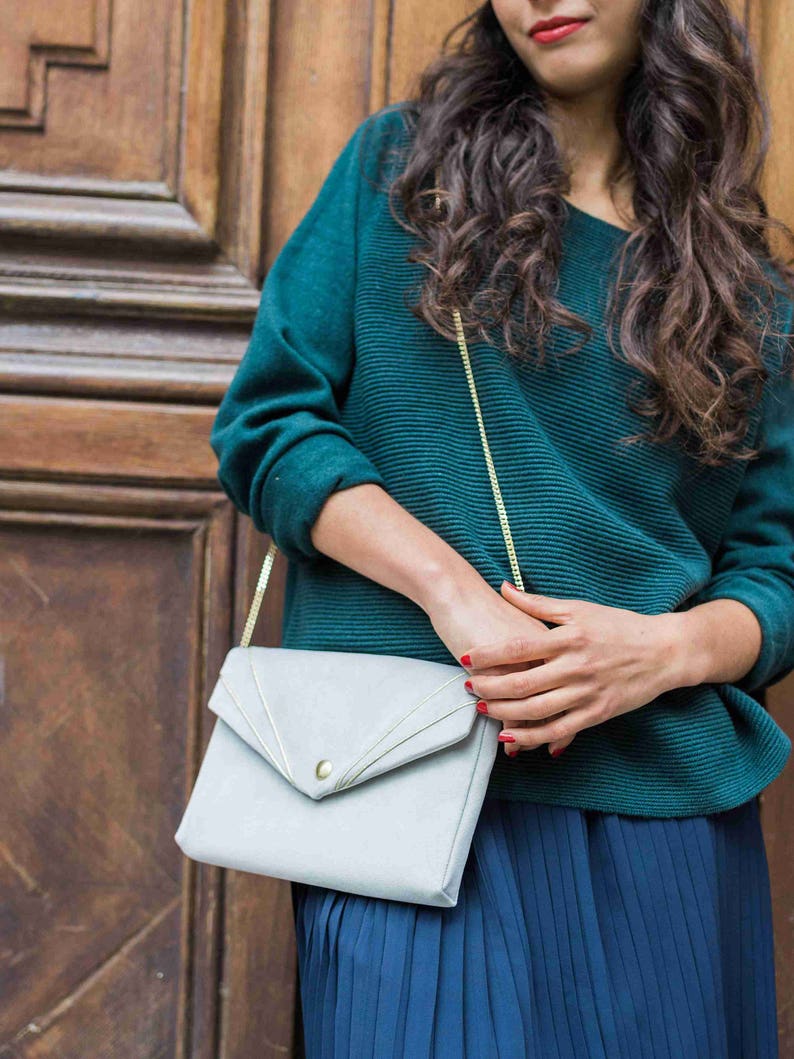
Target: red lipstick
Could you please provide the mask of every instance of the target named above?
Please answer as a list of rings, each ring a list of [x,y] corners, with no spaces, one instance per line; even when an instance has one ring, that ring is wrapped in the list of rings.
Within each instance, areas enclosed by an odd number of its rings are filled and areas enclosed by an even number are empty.
[[[538,20],[530,29],[529,34],[535,42],[544,44],[555,42],[574,32],[586,23],[588,19],[577,18],[572,16],[555,16],[549,19]]]

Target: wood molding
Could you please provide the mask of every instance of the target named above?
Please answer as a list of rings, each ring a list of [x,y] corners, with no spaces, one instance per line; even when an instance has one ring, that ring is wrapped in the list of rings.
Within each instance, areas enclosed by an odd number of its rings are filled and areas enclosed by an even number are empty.
[[[125,285],[120,284],[109,265],[105,276],[99,279],[75,276],[74,279],[50,276],[0,278],[0,297],[8,308],[20,314],[34,311],[56,317],[65,313],[75,316],[128,316],[145,315],[149,319],[172,320],[209,320],[252,323],[260,297],[259,292],[243,283],[236,284],[240,274],[229,268],[224,276],[231,282],[220,283],[215,287],[201,281],[201,275],[189,276],[184,284],[158,282],[144,275]],[[215,268],[212,275],[222,275],[222,270]]]
[[[218,250],[211,237],[179,202],[88,195],[48,194],[40,192],[5,191],[0,194],[0,234],[5,239],[17,237],[21,239],[50,240],[58,246],[71,242],[80,243],[88,240],[95,248],[97,242],[114,247],[122,246],[164,250],[174,254],[210,256]]]
[[[203,406],[145,403],[67,398],[0,395],[0,472],[39,480],[77,477],[117,482],[135,480],[167,482],[173,487],[183,484],[217,486],[217,462],[208,441],[215,410]]]

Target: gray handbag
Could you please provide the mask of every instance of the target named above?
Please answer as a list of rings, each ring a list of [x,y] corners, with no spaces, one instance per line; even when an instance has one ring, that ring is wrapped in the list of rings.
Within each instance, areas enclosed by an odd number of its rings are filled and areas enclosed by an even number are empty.
[[[476,711],[477,698],[462,687],[468,671],[460,666],[395,655],[248,646],[277,550],[271,541],[239,646],[230,649],[208,704],[217,718],[175,840],[186,855],[199,862],[371,896],[434,906],[454,906],[497,749],[500,721]],[[459,312],[454,310],[456,331],[515,584],[524,587],[485,432]]]

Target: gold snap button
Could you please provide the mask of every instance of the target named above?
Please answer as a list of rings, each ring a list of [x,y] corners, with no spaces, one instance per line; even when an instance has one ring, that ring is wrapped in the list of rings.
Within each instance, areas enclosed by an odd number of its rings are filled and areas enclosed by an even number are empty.
[[[332,763],[325,758],[317,763],[315,772],[318,779],[326,779],[332,770]]]

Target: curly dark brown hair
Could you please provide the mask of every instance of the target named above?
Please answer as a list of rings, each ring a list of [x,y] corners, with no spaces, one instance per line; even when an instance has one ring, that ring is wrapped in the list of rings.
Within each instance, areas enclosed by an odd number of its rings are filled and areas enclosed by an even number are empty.
[[[706,465],[755,456],[759,450],[737,447],[747,436],[751,410],[759,400],[770,369],[762,351],[766,337],[787,338],[774,325],[775,292],[792,296],[794,269],[771,251],[766,232],[777,227],[791,241],[794,234],[785,222],[770,217],[758,186],[770,139],[768,106],[745,29],[721,0],[645,0],[640,18],[640,53],[622,88],[617,117],[623,152],[612,181],[631,172],[636,227],[623,245],[609,299],[606,328],[610,349],[640,370],[646,392],[634,409],[655,422],[655,431],[623,440],[664,442],[675,437]],[[531,356],[534,343],[540,366],[552,326],[568,327],[585,335],[564,352],[580,350],[592,332],[588,324],[558,301],[555,294],[570,179],[544,107],[544,93],[506,38],[489,0],[448,30],[439,55],[418,76],[416,95],[400,104],[410,131],[410,149],[388,191],[394,218],[418,237],[409,259],[428,266],[413,313],[454,342],[451,309],[459,306],[466,331],[491,343],[490,326],[500,327],[503,346],[512,355]],[[450,42],[460,28],[466,31],[455,47]],[[514,311],[522,294],[523,320]]]

